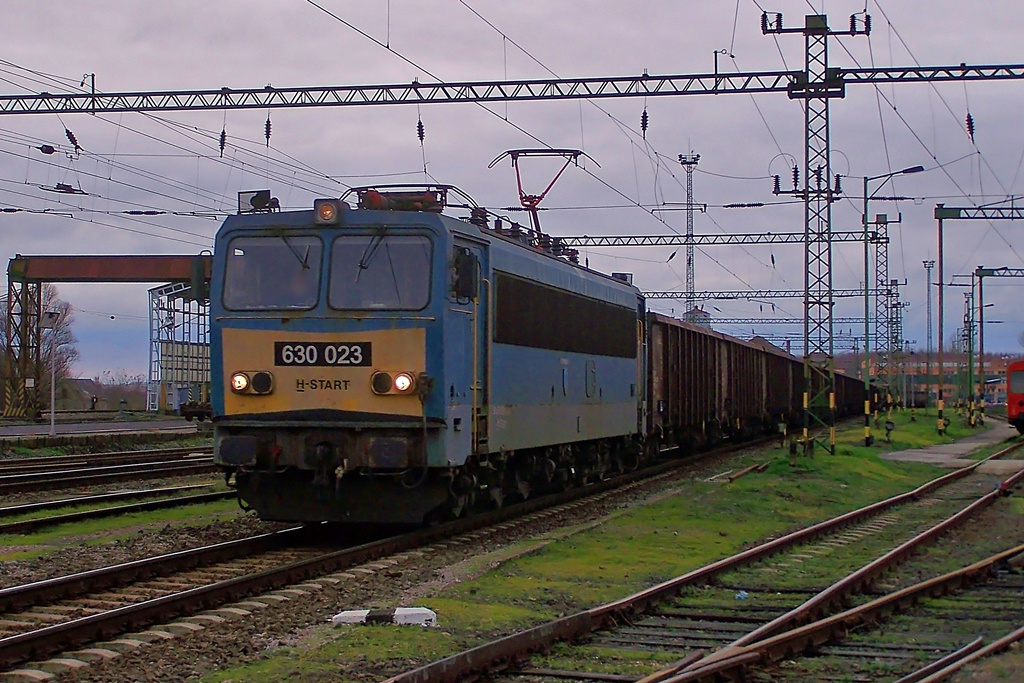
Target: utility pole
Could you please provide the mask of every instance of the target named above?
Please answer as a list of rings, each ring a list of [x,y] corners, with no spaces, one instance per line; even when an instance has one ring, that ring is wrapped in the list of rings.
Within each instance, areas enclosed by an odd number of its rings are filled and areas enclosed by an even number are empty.
[[[885,342],[888,369],[886,378],[890,395],[895,399],[898,394],[901,401],[906,399],[900,392],[901,382],[900,376],[903,370],[902,359],[903,342],[902,321],[902,309],[910,304],[901,301],[899,287],[906,284],[905,279],[903,282],[893,279],[888,281],[885,314],[887,316],[888,336]]]
[[[965,293],[964,332],[964,343],[966,355],[964,393],[967,399],[968,421],[968,426],[975,427],[975,420],[974,379],[973,374],[974,368],[973,363],[974,343],[974,284],[972,279],[970,291]]]
[[[943,384],[944,366],[943,353],[944,317],[943,294],[944,290],[943,271],[944,221],[948,219],[967,220],[1024,220],[1024,208],[1016,205],[988,207],[947,207],[941,203],[935,206],[934,215],[937,225],[938,259],[938,276],[937,280],[938,294],[938,370],[939,377],[937,430],[939,434],[945,434],[945,421],[943,417]],[[1014,273],[1008,267],[999,269],[984,269],[983,275],[1024,276],[1021,272]]]
[[[935,265],[935,260],[923,260],[923,265],[926,270],[926,355],[925,378],[925,408],[926,412],[930,399],[931,364],[933,345],[932,304],[931,292],[932,280],[932,270]]]
[[[977,281],[978,292],[977,297],[977,306],[978,336],[979,340],[978,349],[978,412],[983,421],[985,411],[986,375],[984,367],[985,363],[984,356],[984,311],[985,307],[983,293],[983,276],[977,271],[982,271],[983,267],[979,266],[975,273]]]
[[[694,258],[694,248],[692,242],[694,233],[693,212],[694,207],[693,194],[693,171],[700,158],[700,154],[695,154],[691,153],[686,155],[680,154],[679,161],[683,166],[686,173],[686,235],[688,242],[686,248],[686,271],[685,275],[686,307],[685,319],[689,322],[695,322],[694,310],[696,302],[694,297],[695,287]]]

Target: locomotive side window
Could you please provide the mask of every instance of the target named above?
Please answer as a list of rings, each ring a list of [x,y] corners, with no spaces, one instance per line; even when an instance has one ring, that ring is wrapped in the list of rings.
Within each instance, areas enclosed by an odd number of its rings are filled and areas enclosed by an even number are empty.
[[[332,308],[346,310],[420,310],[426,307],[430,299],[432,243],[429,237],[421,235],[395,234],[382,230],[374,234],[338,236],[332,244],[329,292],[329,303]]]
[[[1009,379],[1009,393],[1019,394],[1024,393],[1024,371],[1011,371]]]
[[[235,310],[308,310],[316,306],[318,299],[323,246],[319,238],[311,236],[251,236],[235,238],[228,244],[223,297],[224,308]]]
[[[496,271],[496,319],[494,341],[511,345],[626,358],[636,358],[639,344],[636,332],[637,310],[595,299]]]

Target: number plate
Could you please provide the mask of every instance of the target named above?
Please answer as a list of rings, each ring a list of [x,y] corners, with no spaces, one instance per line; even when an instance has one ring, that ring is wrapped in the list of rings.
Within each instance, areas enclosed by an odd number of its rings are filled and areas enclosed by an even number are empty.
[[[366,367],[371,366],[371,342],[338,343],[332,342],[274,342],[274,366],[283,366]]]

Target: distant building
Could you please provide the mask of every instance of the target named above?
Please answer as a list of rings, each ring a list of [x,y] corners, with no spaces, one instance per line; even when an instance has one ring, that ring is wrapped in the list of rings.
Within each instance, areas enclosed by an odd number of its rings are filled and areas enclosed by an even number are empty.
[[[929,405],[934,405],[938,397],[938,373],[937,352],[929,356],[918,349],[907,354],[898,354],[889,364],[889,375],[896,391],[901,392],[904,386],[908,397],[913,397],[915,405],[924,405],[926,395]],[[958,398],[964,398],[979,391],[979,358],[972,355],[970,373],[967,366],[968,356],[964,352],[945,351],[943,367],[943,393],[946,404],[954,404]],[[1021,354],[986,353],[981,366],[985,375],[983,393],[986,404],[1005,402],[1007,389],[1007,365],[1022,358]],[[864,356],[856,354],[842,354],[835,357],[837,372],[842,370],[853,377],[863,377]],[[873,383],[878,377],[878,357],[871,353],[870,364],[870,376]],[[969,377],[974,383],[973,392],[967,385]]]

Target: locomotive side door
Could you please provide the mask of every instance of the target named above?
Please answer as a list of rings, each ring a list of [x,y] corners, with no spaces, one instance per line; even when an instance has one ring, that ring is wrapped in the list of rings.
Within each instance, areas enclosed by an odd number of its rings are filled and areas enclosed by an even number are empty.
[[[449,379],[447,388],[452,430],[449,449],[449,460],[461,464],[469,454],[488,453],[489,381],[489,345],[491,284],[488,278],[487,244],[456,236],[451,257],[451,284],[448,301],[449,323],[444,352],[445,364]]]

